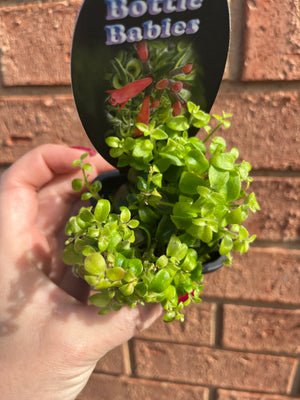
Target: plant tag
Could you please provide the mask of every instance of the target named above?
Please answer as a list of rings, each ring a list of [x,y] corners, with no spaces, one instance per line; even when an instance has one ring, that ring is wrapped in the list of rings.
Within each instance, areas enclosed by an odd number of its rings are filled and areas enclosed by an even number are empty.
[[[81,8],[74,31],[71,60],[71,73],[73,93],[77,109],[84,128],[90,140],[101,155],[115,166],[117,160],[109,155],[110,148],[105,141],[108,136],[127,137],[136,137],[144,134],[141,129],[153,120],[158,128],[171,114],[175,117],[185,114],[188,100],[200,105],[202,110],[209,112],[215,99],[223,76],[229,45],[229,16],[227,0],[85,0]],[[195,129],[190,135],[197,133]]]

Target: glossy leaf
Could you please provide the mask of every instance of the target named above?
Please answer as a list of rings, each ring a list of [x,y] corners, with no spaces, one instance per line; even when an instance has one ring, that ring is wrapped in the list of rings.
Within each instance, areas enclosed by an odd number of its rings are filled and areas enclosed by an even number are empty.
[[[203,174],[208,168],[209,167],[209,163],[202,152],[203,151],[201,151],[197,149],[193,149],[186,155],[185,160],[187,167],[189,171],[192,171],[199,175]]]
[[[151,290],[158,293],[162,292],[169,286],[171,282],[169,273],[164,269],[160,269],[155,276],[151,282],[149,288]]]
[[[104,292],[106,293],[98,293],[93,295],[89,297],[90,302],[97,307],[106,307],[109,303],[110,300],[109,297],[108,293]]]
[[[182,193],[189,194],[196,194],[197,192],[197,187],[200,185],[206,185],[205,181],[197,175],[191,172],[184,171],[181,176],[179,183],[179,188]]]
[[[107,267],[106,262],[103,256],[99,253],[92,253],[85,258],[84,265],[85,270],[90,274],[95,275],[103,275]]]
[[[98,201],[95,208],[94,213],[96,220],[101,223],[105,222],[110,212],[111,207],[109,201],[105,199],[100,199],[102,200],[98,200]]]
[[[112,281],[117,281],[123,279],[126,274],[125,270],[123,268],[119,267],[115,267],[113,268],[109,268],[106,270],[106,274],[107,278],[111,280]]]

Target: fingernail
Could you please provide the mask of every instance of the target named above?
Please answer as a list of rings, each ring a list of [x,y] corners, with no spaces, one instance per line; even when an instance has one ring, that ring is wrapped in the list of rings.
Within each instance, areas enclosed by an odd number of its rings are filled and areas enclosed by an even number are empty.
[[[82,150],[89,153],[90,156],[94,156],[98,153],[95,150],[88,148],[80,146],[71,146],[71,148],[75,149]]]

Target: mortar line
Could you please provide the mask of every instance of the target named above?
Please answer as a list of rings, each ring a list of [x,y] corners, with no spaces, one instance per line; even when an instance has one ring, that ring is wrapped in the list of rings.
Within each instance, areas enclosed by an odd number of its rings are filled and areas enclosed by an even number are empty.
[[[125,375],[128,376],[132,376],[132,372],[131,363],[129,346],[128,342],[125,342],[122,346],[123,359],[124,371]]]

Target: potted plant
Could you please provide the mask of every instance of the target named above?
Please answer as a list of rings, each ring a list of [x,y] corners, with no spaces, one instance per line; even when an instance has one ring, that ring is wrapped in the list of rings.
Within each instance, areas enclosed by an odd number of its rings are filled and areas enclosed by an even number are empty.
[[[83,200],[93,199],[94,202],[82,207],[77,215],[71,217],[66,226],[66,233],[69,237],[63,254],[64,262],[73,267],[74,273],[84,279],[95,292],[90,298],[91,302],[100,308],[99,314],[105,314],[113,310],[118,311],[124,304],[134,308],[137,304],[160,302],[165,310],[164,321],[184,320],[182,309],[191,302],[201,302],[199,296],[203,286],[203,266],[221,256],[224,266],[232,263],[232,251],[247,252],[250,243],[256,238],[250,235],[242,224],[248,216],[249,211],[254,212],[259,209],[254,193],[246,194],[252,179],[249,175],[251,165],[245,161],[237,162],[239,152],[235,147],[227,152],[225,138],[214,135],[223,126],[226,130],[230,125],[228,118],[232,115],[224,113],[220,116],[214,115],[215,123],[211,127],[211,117],[192,102],[188,101],[185,113],[177,115],[173,107],[161,123],[148,117],[146,122],[136,122],[136,135],[111,136],[106,139],[111,156],[118,159],[118,166],[127,172],[110,177],[114,182],[107,190],[107,181],[102,183],[106,193],[101,192],[101,179],[89,183],[88,172],[92,170],[90,164],[85,163],[86,153],[74,162],[74,167],[82,167],[83,179],[73,180],[73,189],[80,192],[85,185],[86,190],[82,195]],[[200,138],[188,135],[195,129],[200,129]]]

